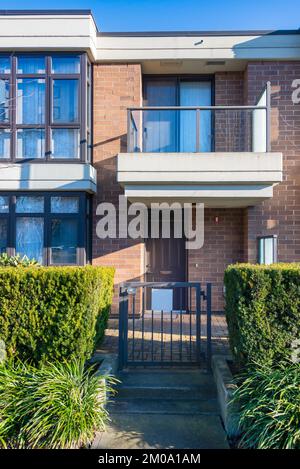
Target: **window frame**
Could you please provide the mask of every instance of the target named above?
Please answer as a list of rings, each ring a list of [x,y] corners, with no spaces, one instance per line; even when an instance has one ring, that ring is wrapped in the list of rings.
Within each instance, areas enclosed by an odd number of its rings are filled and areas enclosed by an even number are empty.
[[[5,218],[8,220],[7,237],[7,254],[11,256],[16,254],[16,226],[17,218],[43,218],[44,224],[43,265],[48,266],[71,265],[69,266],[84,265],[88,262],[88,254],[89,250],[87,244],[89,240],[89,232],[86,226],[88,222],[87,204],[89,203],[90,197],[86,192],[72,191],[68,192],[60,191],[25,191],[15,192],[1,191],[0,195],[4,197],[9,197],[9,213],[0,213],[0,218]],[[76,264],[72,263],[68,264],[57,264],[51,263],[51,223],[52,219],[67,219],[78,219],[77,236]],[[39,196],[44,197],[44,212],[16,213],[16,200],[18,196]],[[78,213],[51,213],[51,198],[56,196],[67,197],[78,197],[79,200]]]
[[[260,248],[261,244],[261,241],[267,239],[272,239],[273,241],[273,262],[270,264],[277,263],[278,261],[278,236],[276,235],[267,235],[263,236],[258,236],[257,239],[257,260],[258,264],[263,265],[271,265],[269,264],[265,264],[264,262],[260,262],[263,255],[265,261],[265,242],[264,245],[264,250],[262,254]]]
[[[65,163],[69,162],[76,163],[87,162],[88,128],[87,130],[87,72],[88,60],[86,52],[65,52],[21,52],[17,54],[1,52],[0,56],[10,56],[11,69],[10,73],[0,74],[0,79],[4,79],[9,81],[9,100],[16,104],[9,109],[9,118],[7,122],[0,122],[0,129],[6,129],[10,131],[10,158],[0,158],[0,162],[17,162],[44,163],[42,162]],[[17,124],[17,79],[45,79],[45,124]],[[78,80],[78,122],[70,123],[58,123],[52,122],[53,107],[52,92],[54,79],[74,79]],[[45,130],[45,153],[43,157],[39,158],[17,158],[17,129],[41,129]],[[56,158],[52,156],[52,143],[51,133],[52,129],[75,129],[79,131],[79,149],[77,158],[66,158],[62,157]],[[51,59],[58,56],[63,57],[78,56],[80,61],[80,68],[79,73],[52,73]],[[26,57],[24,56],[32,57],[41,56],[45,57],[45,73],[18,73],[17,66],[17,62],[18,56]]]
[[[214,106],[215,104],[215,74],[175,74],[169,73],[167,74],[143,74],[142,79],[142,98],[143,106],[147,106],[147,82],[152,81],[168,80],[174,83],[175,87],[175,106],[180,107],[180,82],[191,82],[195,81],[204,82],[210,82],[211,88],[211,105]],[[211,132],[212,136],[211,145],[211,152],[215,152],[215,116],[213,111],[211,114]],[[176,141],[177,148],[181,147],[180,146],[180,134],[179,130],[180,126],[180,116],[177,115],[175,127],[176,131],[175,137]]]

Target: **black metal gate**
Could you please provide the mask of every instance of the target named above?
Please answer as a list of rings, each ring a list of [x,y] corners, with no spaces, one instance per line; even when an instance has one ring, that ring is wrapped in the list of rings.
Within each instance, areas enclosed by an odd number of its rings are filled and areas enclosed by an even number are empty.
[[[204,290],[199,282],[131,282],[123,284],[120,288],[119,307],[119,364],[120,370],[129,366],[188,366],[193,365],[200,366],[205,365],[209,370],[211,359],[211,283],[206,283]]]

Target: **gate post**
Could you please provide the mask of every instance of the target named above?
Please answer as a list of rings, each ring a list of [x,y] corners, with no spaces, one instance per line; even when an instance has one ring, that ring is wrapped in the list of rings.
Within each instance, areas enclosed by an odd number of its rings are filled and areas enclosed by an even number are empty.
[[[211,353],[212,355],[211,348],[211,304],[212,300],[211,297],[212,289],[212,285],[211,283],[207,283],[206,288],[206,294],[207,322],[207,370],[210,371],[211,367]]]
[[[127,333],[128,325],[128,293],[127,288],[120,287],[119,294],[119,370],[122,370],[126,366],[127,362],[127,349],[128,331]]]
[[[201,360],[201,284],[196,285],[196,346],[197,362],[200,366]]]

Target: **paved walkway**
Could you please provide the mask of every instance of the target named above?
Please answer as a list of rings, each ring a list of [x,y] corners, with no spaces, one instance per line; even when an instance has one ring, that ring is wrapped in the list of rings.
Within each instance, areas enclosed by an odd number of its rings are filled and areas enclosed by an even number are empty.
[[[111,421],[105,432],[97,434],[92,447],[96,449],[190,449],[222,449],[229,447],[226,438],[220,419],[215,386],[212,376],[202,371],[194,369],[157,369],[135,370],[120,373],[119,378],[121,382],[117,389],[118,393],[108,405]]]
[[[146,313],[144,321],[144,334],[142,331],[142,319],[135,319],[134,329],[133,333],[133,323],[132,319],[128,319],[128,346],[129,358],[139,360],[141,352],[142,333],[144,338],[144,359],[152,359],[152,354],[154,354],[154,359],[161,356],[161,343],[163,340],[163,354],[165,360],[170,359],[171,349],[171,326],[170,317],[164,316],[163,334],[161,334],[161,319],[159,313],[154,319],[153,327],[154,333],[152,337],[152,320],[151,315]],[[195,353],[195,316],[185,315],[182,316],[182,324],[180,324],[180,315],[174,313],[172,319],[172,346],[173,360],[179,357],[181,352],[183,361],[188,360],[190,355]],[[229,354],[228,333],[225,315],[221,313],[212,313],[212,353],[225,355]],[[119,328],[118,319],[110,319],[105,334],[105,336],[98,351],[103,351],[109,353],[118,353],[118,344]],[[205,352],[206,344],[206,314],[201,315],[201,348]],[[182,337],[182,349],[180,345]],[[135,343],[133,344],[133,334]]]

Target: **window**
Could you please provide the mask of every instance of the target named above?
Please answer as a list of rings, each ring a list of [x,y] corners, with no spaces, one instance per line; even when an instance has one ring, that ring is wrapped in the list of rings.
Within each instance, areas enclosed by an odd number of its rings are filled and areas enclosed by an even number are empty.
[[[10,88],[9,81],[4,79],[0,79],[0,122],[4,123],[9,121],[9,90]]]
[[[45,56],[38,56],[26,55],[24,56],[18,56],[17,59],[17,73],[20,74],[45,74],[46,68]]]
[[[9,56],[2,56],[1,54],[0,59],[0,74],[9,74],[11,71],[11,57]]]
[[[80,140],[79,130],[75,129],[52,129],[51,136],[52,134],[52,157],[56,159],[63,158],[63,159],[67,158],[70,159],[79,158],[80,144]]]
[[[11,135],[9,130],[7,129],[0,129],[0,159],[8,159],[10,156],[10,147]]]
[[[78,80],[55,79],[53,82],[53,114],[52,118],[54,123],[71,123],[78,122],[79,116],[79,104],[78,100],[79,96],[78,90],[79,88],[79,84]]]
[[[166,110],[148,110],[143,113],[143,127],[144,131],[143,146],[143,151],[148,152],[193,152],[197,151],[198,143],[200,152],[210,152],[212,148],[212,118],[211,111],[202,111],[199,129],[199,135],[197,135],[196,116],[196,110],[183,110],[177,111],[165,109]],[[212,82],[212,77],[208,76],[199,77],[195,76],[190,77],[184,76],[150,76],[144,77],[144,90],[143,97],[145,106],[180,106],[184,107],[205,106],[211,106],[213,101]]]
[[[0,252],[1,254],[5,252],[6,252],[7,246],[7,220],[2,218],[0,218]]]
[[[89,145],[91,145],[91,103],[88,99],[91,87],[91,67],[85,54],[28,54],[24,53],[16,56],[0,55],[0,159],[13,161],[26,159],[54,161],[55,159],[76,160],[86,161],[91,152]]]
[[[9,203],[9,197],[5,196],[0,196],[0,252],[1,254],[7,251],[8,243],[8,225]]]
[[[258,260],[259,264],[265,264],[267,265],[272,264],[277,262],[277,236],[276,235],[272,235],[268,236],[258,237]]]
[[[76,74],[80,73],[80,58],[79,56],[75,56],[71,55],[73,56],[53,56],[52,59],[52,73],[55,74]]]
[[[92,161],[92,69],[91,65],[88,61],[87,64],[87,91],[86,100],[87,104],[86,109],[86,115],[87,135],[87,161],[90,162]]]
[[[26,158],[32,159],[39,158],[43,158],[45,154],[45,130],[41,129],[17,129],[17,158]]]
[[[45,79],[28,79],[17,79],[17,124],[45,125]]]
[[[4,194],[0,196],[0,252],[6,252],[36,259],[39,263],[47,265],[83,265],[86,261],[86,245],[89,238],[89,215],[87,209],[90,202],[88,196],[83,193],[48,193],[19,193],[15,195]]]
[[[76,250],[78,243],[78,217],[74,215],[79,213],[79,201],[78,197],[56,197],[51,197],[51,224],[51,264],[76,264]]]

